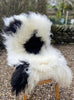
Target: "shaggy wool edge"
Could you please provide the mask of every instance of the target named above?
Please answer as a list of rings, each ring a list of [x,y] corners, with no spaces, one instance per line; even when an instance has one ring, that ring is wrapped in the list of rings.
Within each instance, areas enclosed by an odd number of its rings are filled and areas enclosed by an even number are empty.
[[[52,23],[50,21],[45,15],[42,15],[34,13],[30,13],[29,15],[25,14],[16,15],[12,16],[9,18],[4,18],[5,26],[7,26],[8,27],[13,20],[14,22],[14,19],[20,20],[22,23],[21,27],[19,28],[17,28],[17,30],[15,34],[13,33],[9,35],[8,36],[5,32],[4,35],[2,36],[4,36],[6,40],[5,43],[7,51],[8,59],[8,63],[10,66],[19,65],[20,63],[20,61],[27,61],[30,65],[29,73],[28,84],[28,88],[25,89],[26,94],[28,94],[37,84],[40,81],[48,79],[52,79],[56,81],[59,85],[63,87],[67,87],[71,84],[72,80],[72,72],[68,66],[67,67],[67,63],[64,57],[60,52],[60,51],[51,46],[51,40],[49,36],[50,36],[51,32],[50,33]],[[38,55],[28,53],[23,47],[21,44],[25,43],[30,39],[32,35],[34,30],[38,29],[37,37],[41,37],[42,41],[44,41],[44,45],[42,46],[41,50]]]

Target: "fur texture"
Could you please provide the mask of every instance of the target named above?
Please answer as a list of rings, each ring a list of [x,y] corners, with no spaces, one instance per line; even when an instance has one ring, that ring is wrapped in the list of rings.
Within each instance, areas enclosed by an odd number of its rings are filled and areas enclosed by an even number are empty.
[[[27,86],[28,82],[29,73],[28,72],[29,68],[29,64],[25,62],[23,62],[23,63],[17,66],[14,73],[13,74],[11,80],[12,92],[15,92],[17,96],[19,93],[19,92],[24,91],[25,87]]]
[[[22,63],[19,61],[25,61],[29,63],[30,64],[29,68],[29,72],[28,83],[27,82],[28,87],[26,88],[25,89],[25,93],[27,94],[36,86],[38,82],[43,80],[50,79],[55,80],[59,85],[63,87],[67,87],[71,84],[72,78],[72,73],[70,69],[67,65],[67,63],[64,57],[59,50],[58,50],[51,46],[51,41],[50,37],[51,33],[51,26],[52,24],[48,18],[44,15],[42,15],[34,13],[30,13],[29,15],[25,14],[15,15],[9,18],[5,18],[4,21],[6,27],[10,27],[10,23],[14,23],[15,22],[14,18],[15,19],[21,22],[21,24],[20,29],[18,26],[16,33],[15,31],[15,35],[13,31],[12,30],[12,35],[7,35],[7,32],[4,32],[3,36],[6,38],[5,44],[6,46],[8,57],[8,63],[10,66],[19,65]],[[37,30],[36,34],[34,34],[35,30]],[[17,76],[16,73],[13,77]],[[34,45],[32,44],[30,43],[34,43]],[[21,68],[20,69],[21,71]]]
[[[4,32],[8,34],[9,35],[13,34],[11,33],[16,33],[18,27],[19,29],[21,25],[21,21],[15,19],[14,22],[11,22],[8,27],[7,25],[4,29]]]
[[[41,37],[36,37],[35,31],[33,35],[26,43],[25,45],[24,43],[24,48],[25,48],[27,52],[31,53],[38,54],[43,44],[43,41],[41,41]]]

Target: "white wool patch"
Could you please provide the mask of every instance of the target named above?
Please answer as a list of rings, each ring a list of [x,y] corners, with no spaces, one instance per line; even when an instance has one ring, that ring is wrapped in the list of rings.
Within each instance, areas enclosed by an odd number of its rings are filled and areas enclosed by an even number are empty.
[[[3,19],[5,26],[9,26],[10,22],[14,21],[14,19],[11,15],[11,17],[3,18]]]
[[[45,44],[42,48],[41,53],[44,49],[45,51],[46,46],[47,48],[49,44],[50,46],[51,39],[49,39],[49,37],[51,33],[51,31],[50,33],[52,22],[51,24],[50,19],[49,21],[45,15],[43,15],[43,16],[39,14],[31,13],[28,18],[26,14],[24,14],[16,15],[12,16],[13,19],[16,19],[21,21],[22,23],[22,27],[21,25],[20,29],[17,30],[16,34],[12,33],[13,35],[14,36],[10,35],[9,36],[5,34],[4,33],[4,37],[7,39],[5,43],[8,53],[8,62],[11,66],[12,63],[14,66],[15,59],[14,61],[15,56],[13,55],[20,54],[25,54],[27,53],[23,47],[23,43],[24,44],[29,40],[32,35],[34,30],[38,30],[38,33],[36,35],[41,37],[41,38],[45,43]],[[8,18],[6,18],[4,19],[5,23],[8,22],[6,23],[11,23],[11,17],[10,17],[8,21]]]
[[[22,23],[21,27],[17,29],[17,32],[15,34],[11,33],[14,35],[9,35],[5,34],[4,36],[6,39],[5,43],[7,51],[8,58],[8,64],[11,66],[20,64],[20,61],[25,61],[30,63],[30,76],[28,80],[28,88],[26,90],[26,94],[36,86],[39,81],[49,79],[55,80],[60,86],[65,87],[69,86],[71,84],[72,80],[72,73],[70,69],[67,65],[67,63],[64,57],[60,52],[60,51],[51,46],[51,40],[49,36],[51,35],[51,26],[52,24],[48,18],[44,15],[42,15],[34,13],[30,13],[29,15],[25,14],[17,15],[15,15],[9,18],[5,18],[4,21],[6,26],[8,26],[14,18],[21,21]],[[42,38],[40,39],[44,41],[44,45],[42,46],[41,50],[38,55],[28,53],[23,46],[23,44],[27,42],[31,37],[33,34],[34,30],[37,30],[37,34],[35,35]]]

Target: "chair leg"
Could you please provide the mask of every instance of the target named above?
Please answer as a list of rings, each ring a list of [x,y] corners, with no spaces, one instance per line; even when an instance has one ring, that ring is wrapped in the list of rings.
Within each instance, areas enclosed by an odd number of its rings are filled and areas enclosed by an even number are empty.
[[[50,78],[49,80],[41,81],[37,84],[40,85],[46,83],[51,82]]]
[[[24,93],[23,96],[23,100],[27,100],[27,97]]]
[[[60,100],[59,95],[59,88],[58,84],[55,84],[55,94],[56,100]]]

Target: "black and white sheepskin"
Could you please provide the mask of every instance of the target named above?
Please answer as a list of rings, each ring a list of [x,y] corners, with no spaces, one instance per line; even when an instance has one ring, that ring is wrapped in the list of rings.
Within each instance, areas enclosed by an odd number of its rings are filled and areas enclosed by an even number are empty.
[[[32,91],[32,90],[37,84],[40,81],[48,79],[51,79],[55,81],[62,87],[67,87],[71,84],[72,78],[72,73],[70,69],[67,65],[67,63],[64,57],[61,53],[60,51],[53,47],[52,48],[51,41],[51,37],[50,39],[51,31],[51,26],[52,24],[50,20],[44,15],[37,14],[32,12],[33,13],[25,14],[23,13],[19,15],[15,15],[7,18],[2,19],[4,20],[4,25],[3,36],[5,37],[5,41],[4,43],[6,46],[7,51],[7,55],[8,65],[13,66],[15,66],[15,71],[12,76],[11,80],[12,90],[14,92],[16,92],[16,96],[19,92],[24,91],[26,95]]]

